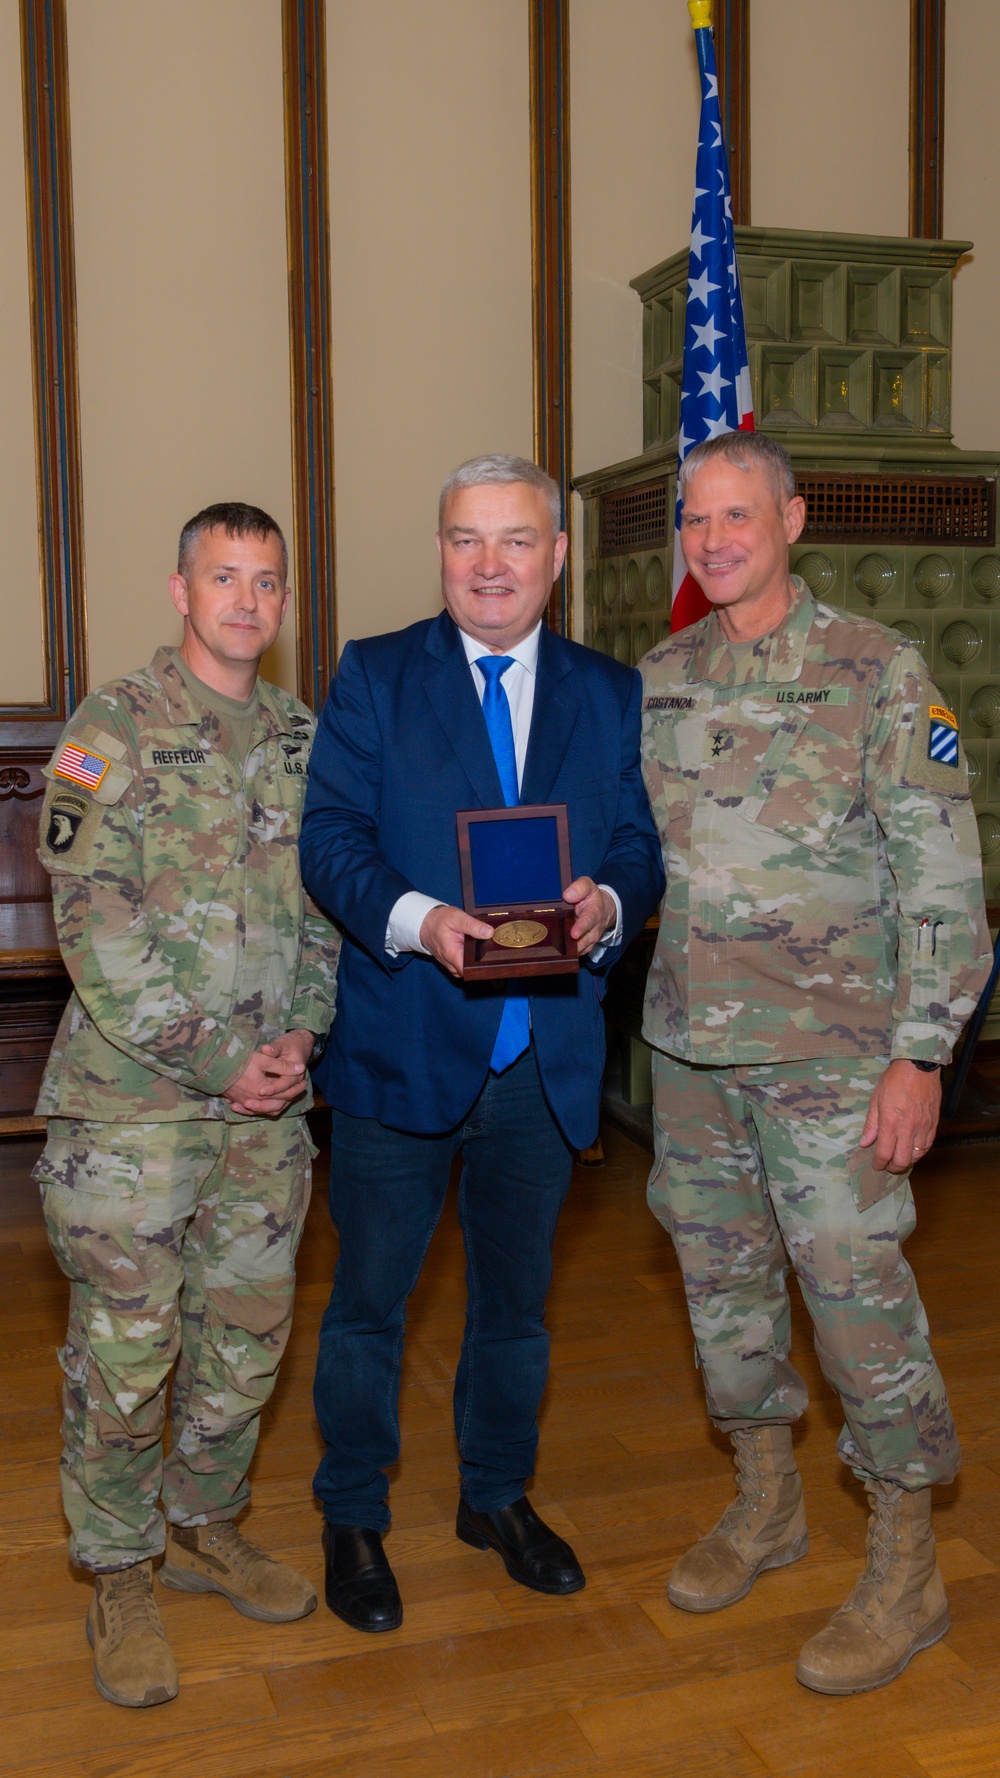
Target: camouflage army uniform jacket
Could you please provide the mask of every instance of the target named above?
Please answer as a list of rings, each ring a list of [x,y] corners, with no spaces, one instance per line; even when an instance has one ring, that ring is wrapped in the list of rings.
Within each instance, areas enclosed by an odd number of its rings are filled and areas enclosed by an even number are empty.
[[[643,770],[663,849],[667,886],[644,1008],[644,1035],[651,1044],[682,1059],[715,1066],[846,1055],[877,1055],[945,1061],[987,978],[990,964],[978,836],[956,724],[916,650],[890,629],[815,601],[803,581],[793,576],[794,600],[786,619],[735,663],[714,613],[655,648],[643,660]]]
[[[54,912],[62,953],[74,989],[56,1036],[37,1105],[38,1114],[96,1120],[157,1122],[233,1116],[220,1094],[242,1073],[254,1049],[292,1028],[326,1033],[333,1017],[339,934],[305,897],[300,880],[297,839],[315,719],[304,705],[276,687],[259,681],[259,705],[244,777],[234,772],[224,721],[194,700],[174,662],[175,650],[164,648],[147,668],[97,689],[76,709],[48,765],[39,857],[52,876]],[[296,1117],[311,1102],[307,1097],[288,1109]]]

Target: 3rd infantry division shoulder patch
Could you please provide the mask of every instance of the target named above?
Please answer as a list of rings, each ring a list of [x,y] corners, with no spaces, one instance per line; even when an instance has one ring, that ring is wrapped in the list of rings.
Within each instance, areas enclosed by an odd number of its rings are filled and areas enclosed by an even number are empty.
[[[929,722],[928,758],[938,763],[958,767],[959,761],[959,740],[957,719],[952,712],[941,706],[931,705],[928,712]]]

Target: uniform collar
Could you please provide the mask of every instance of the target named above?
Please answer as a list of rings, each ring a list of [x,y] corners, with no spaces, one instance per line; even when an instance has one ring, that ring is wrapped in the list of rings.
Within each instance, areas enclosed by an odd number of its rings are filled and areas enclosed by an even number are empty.
[[[801,673],[807,639],[816,613],[815,601],[805,581],[793,573],[790,577],[792,589],[792,604],[782,621],[767,639],[766,662],[761,678],[769,682],[779,683],[796,681]],[[702,622],[700,635],[691,653],[688,675],[689,682],[704,681],[720,683],[728,679],[732,672],[732,659],[717,613],[713,610]]]
[[[169,723],[179,727],[200,727],[208,713],[193,696],[176,664],[177,647],[165,646],[158,649],[150,666],[163,691]],[[281,708],[276,689],[267,682],[258,678],[258,717],[254,736],[262,738],[296,731],[289,724],[287,712]],[[262,726],[263,736],[258,735]]]

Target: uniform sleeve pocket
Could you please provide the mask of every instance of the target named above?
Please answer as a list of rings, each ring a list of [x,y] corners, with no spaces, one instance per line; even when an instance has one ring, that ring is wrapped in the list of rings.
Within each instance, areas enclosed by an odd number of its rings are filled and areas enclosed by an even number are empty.
[[[911,944],[911,972],[910,1005],[914,1012],[924,1013],[932,1023],[950,1017],[950,1005],[952,974],[950,959],[950,927],[941,920],[924,926],[919,924],[913,928]]]

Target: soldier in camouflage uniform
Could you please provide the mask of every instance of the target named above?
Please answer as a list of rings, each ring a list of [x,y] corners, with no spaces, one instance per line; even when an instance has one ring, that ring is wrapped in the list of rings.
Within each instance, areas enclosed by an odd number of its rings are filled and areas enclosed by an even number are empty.
[[[788,1264],[794,1268],[814,1324],[817,1355],[845,1410],[839,1453],[864,1483],[872,1506],[866,1571],[844,1607],[803,1650],[796,1674],[810,1688],[839,1695],[888,1683],[915,1652],[944,1635],[949,1619],[930,1526],[930,1485],[953,1477],[960,1452],[913,1275],[900,1250],[915,1221],[907,1173],[933,1139],[940,1103],[940,1071],[990,972],[978,842],[956,723],[916,651],[890,629],[818,603],[788,568],[788,549],[805,522],[786,451],[769,438],[735,433],[694,448],[682,467],[684,557],[714,610],[644,658],[644,775],[661,838],[668,884],[645,1003],[644,1035],[654,1047],[655,1159],[648,1197],[678,1251],[710,1415],[736,1447],[737,1497],[718,1524],[673,1568],[667,1594],[677,1607],[714,1611],[745,1595],[759,1572],[797,1560],[809,1542],[789,1428],[806,1407],[805,1386],[789,1360]]]
[[[161,648],[149,667],[94,691],[75,712],[48,766],[39,855],[52,877],[55,920],[73,991],[52,1050],[37,1109],[49,1119],[48,1142],[37,1168],[50,1244],[71,1285],[64,1393],[62,1488],[74,1562],[96,1576],[88,1623],[98,1688],[109,1701],[137,1707],[176,1695],[177,1674],[152,1595],[152,1559],[167,1550],[160,1580],[185,1591],[220,1591],[247,1616],[281,1622],[313,1610],[317,1596],[301,1575],[255,1551],[233,1524],[249,1497],[247,1471],[291,1324],[295,1255],[309,1198],[312,1147],[303,1115],[311,1102],[305,1063],[332,1020],[339,937],[302,892],[296,840],[314,720],[302,703],[256,678],[259,658],[275,639],[288,599],[285,541],[271,518],[252,506],[209,507],[185,527],[171,594],[185,621],[181,649]],[[161,1439],[172,1372],[171,1452],[164,1463]]]

